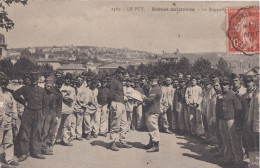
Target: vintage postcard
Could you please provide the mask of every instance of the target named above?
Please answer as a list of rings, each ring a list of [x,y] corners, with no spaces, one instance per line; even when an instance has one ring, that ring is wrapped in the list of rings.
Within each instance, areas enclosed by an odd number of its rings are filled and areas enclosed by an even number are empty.
[[[93,1],[71,0],[0,0],[0,168],[141,168],[213,168],[224,167],[231,168],[259,168],[259,1],[227,1],[184,1]]]

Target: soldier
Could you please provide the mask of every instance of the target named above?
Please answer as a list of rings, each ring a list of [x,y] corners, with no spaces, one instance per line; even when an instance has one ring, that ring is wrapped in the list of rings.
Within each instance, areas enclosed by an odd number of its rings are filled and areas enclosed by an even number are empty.
[[[55,100],[56,105],[55,112],[55,119],[52,129],[53,127],[53,130],[49,132],[51,132],[51,136],[49,136],[48,143],[50,144],[49,146],[49,150],[52,154],[53,152],[53,148],[56,140],[60,125],[61,121],[61,116],[62,106],[63,96],[60,90],[63,84],[63,80],[61,78],[57,78],[55,82],[55,86],[54,86],[53,90],[52,90],[55,95]],[[61,130],[60,131],[61,133]]]
[[[229,90],[229,85],[230,83],[228,79],[222,79],[221,83],[221,88],[222,92],[220,96],[217,97],[216,108],[217,116],[219,116],[219,127],[221,136],[223,140],[224,148],[224,153],[223,166],[229,166],[233,165],[233,163],[236,168],[242,167],[243,155],[241,141],[238,134],[237,129],[236,122],[237,124],[237,115],[240,114],[242,109],[241,104],[238,98],[233,92]]]
[[[160,102],[162,94],[161,88],[160,88],[158,84],[158,80],[156,76],[153,76],[149,79],[151,79],[151,83],[152,87],[149,93],[149,95],[148,97],[144,97],[144,101],[146,101],[149,108],[148,107],[147,118],[146,122],[148,129],[150,138],[149,142],[150,143],[146,145],[145,148],[147,151],[148,152],[158,152],[159,150],[159,143],[160,137],[158,123],[158,119],[161,112],[160,107]]]
[[[217,99],[220,95],[221,97],[221,92],[222,92],[219,80],[215,80],[213,84],[214,90],[215,91],[213,95],[212,96],[210,104],[210,110],[211,108],[209,115],[210,119],[208,123],[209,130],[211,138],[215,147],[211,148],[210,151],[212,153],[216,153],[217,151],[216,157],[223,157],[224,153],[224,150],[223,141],[220,134],[219,127],[219,118],[217,110],[220,110],[216,108]]]
[[[251,152],[255,152],[255,158],[259,157],[258,156],[259,148],[259,135],[260,131],[259,122],[259,88],[258,90],[254,92],[251,99],[249,111],[248,118],[247,123],[246,121],[245,131],[249,133],[250,134],[249,137],[253,137],[252,140],[253,141],[250,147],[249,146],[249,151]],[[250,162],[250,163],[254,163],[252,162],[256,160],[253,157],[250,157]],[[254,159],[251,160],[251,159],[252,158]]]
[[[91,139],[91,135],[93,132],[93,137],[96,139],[99,133],[99,127],[100,115],[100,111],[97,100],[97,84],[95,80],[93,78],[92,81],[90,83],[89,88],[86,89],[86,93],[84,98],[83,101],[85,103],[84,107],[86,107],[86,109],[84,113],[84,119],[83,124],[84,128],[84,132],[87,136],[86,135],[86,140],[90,140]]]
[[[242,106],[242,112],[240,116],[238,126],[241,129],[239,130],[242,137],[243,146],[245,150],[245,157],[249,158],[249,154],[248,152],[253,139],[254,138],[249,136],[253,134],[251,134],[245,131],[246,123],[248,121],[248,117],[249,113],[250,105],[253,95],[257,93],[258,91],[254,85],[254,80],[252,76],[245,76],[244,78],[244,82],[247,89],[246,88],[246,93],[243,94],[240,98]]]
[[[63,96],[62,107],[61,116],[62,116],[60,125],[62,128],[62,144],[65,146],[74,146],[72,145],[74,144],[70,143],[72,135],[72,130],[71,126],[72,120],[72,115],[76,99],[76,93],[74,88],[72,87],[71,86],[72,74],[70,73],[66,73],[65,80],[64,84],[63,85],[60,90]],[[58,141],[59,143],[59,140]]]
[[[119,140],[122,148],[131,148],[132,146],[126,143],[126,138],[125,136],[128,128],[127,121],[126,111],[124,103],[124,95],[123,86],[121,81],[125,72],[124,68],[119,66],[116,71],[116,76],[111,79],[111,84],[109,94],[109,99],[108,104],[110,111],[111,116],[110,137],[111,140],[110,149],[114,151],[119,151],[119,148],[117,147],[115,142],[117,138],[117,135],[120,134]]]
[[[20,162],[26,160],[29,153],[29,145],[31,141],[32,147],[32,151],[31,156],[40,159],[45,159],[45,158],[42,154],[41,156],[42,139],[41,134],[42,136],[43,118],[43,111],[44,111],[46,107],[45,102],[46,97],[46,93],[44,89],[38,86],[38,73],[32,73],[30,74],[30,78],[31,82],[30,85],[26,85],[15,91],[14,91],[13,95],[15,99],[15,100],[24,105],[25,109],[25,111],[22,118],[21,127],[21,133],[20,148],[21,156],[19,159]]]
[[[143,112],[142,103],[140,104],[141,103],[137,103],[134,107],[134,111],[133,122],[134,122],[133,124],[136,128],[137,130],[141,130],[143,126],[143,120],[142,122],[143,116]],[[137,78],[135,80],[135,85],[134,89],[138,91],[143,95],[144,95],[144,92],[141,86],[140,87],[140,82],[139,80],[141,79]]]
[[[109,85],[107,83],[107,79],[104,79],[101,81],[102,83],[101,87],[98,90],[98,103],[100,107],[101,111],[100,126],[100,131],[99,135],[107,137],[108,127],[108,116],[109,112],[108,107],[108,99],[109,89]]]
[[[0,146],[3,147],[5,156],[5,160],[8,165],[17,166],[20,164],[14,160],[14,151],[13,136],[12,127],[18,118],[17,114],[16,103],[11,93],[7,91],[7,87],[9,80],[7,76],[1,74],[0,79],[0,88],[1,86],[0,93],[0,142]]]
[[[128,124],[128,131],[131,127],[132,129],[132,121],[133,113],[134,103],[134,99],[133,99],[130,97],[129,96],[133,93],[134,89],[130,86],[131,82],[131,79],[130,78],[126,78],[126,83],[124,87],[123,86],[124,94],[124,98],[126,109],[127,118]]]
[[[162,128],[164,133],[172,134],[172,133],[169,129],[169,121],[171,122],[170,126],[173,131],[176,132],[178,128],[177,125],[177,116],[174,114],[173,109],[173,103],[175,91],[175,87],[174,89],[172,85],[172,80],[170,76],[166,76],[166,81],[165,83],[166,85],[162,87],[161,105],[160,106],[161,110],[160,119],[163,128]]]
[[[50,76],[45,81],[45,85],[46,97],[45,101],[46,107],[44,111],[43,110],[44,119],[44,123],[42,135],[43,142],[42,147],[42,153],[46,155],[53,155],[52,151],[49,149],[52,144],[53,133],[54,125],[55,127],[56,111],[56,99],[55,95],[52,90],[53,88],[54,82],[54,78]]]
[[[180,128],[179,133],[181,135],[183,135],[185,132],[190,133],[190,129],[189,116],[185,99],[186,85],[186,79],[180,79],[180,85],[179,89],[176,90],[174,96],[174,110],[177,115],[178,119],[179,127]]]
[[[232,83],[233,87],[232,87],[234,92],[236,92],[234,93],[240,97],[244,94],[246,93],[246,88],[245,88],[241,85],[241,81],[238,75],[233,73],[231,75],[232,82],[233,81]]]
[[[202,95],[202,91],[201,87],[197,85],[197,81],[195,77],[192,77],[191,79],[191,83],[192,85],[186,89],[185,98],[187,104],[190,117],[191,134],[197,136],[197,137],[201,137],[204,133],[204,129],[203,127],[201,109]]]
[[[203,87],[202,90],[202,99],[201,108],[203,120],[203,122],[205,133],[205,143],[207,143],[211,142],[211,139],[209,134],[208,125],[209,121],[211,117],[211,112],[209,111],[213,110],[210,108],[210,105],[211,99],[214,93],[210,84],[210,81],[206,78],[204,78],[201,83]]]
[[[86,107],[83,105],[85,105],[84,98],[86,95],[86,87],[87,86],[83,85],[83,80],[82,76],[77,76],[76,79],[78,82],[77,88],[76,101],[74,106],[74,110],[73,114],[75,118],[74,117],[75,121],[73,122],[77,123],[75,125],[75,135],[77,140],[81,141],[83,140],[82,135],[82,131],[83,115],[85,111]]]

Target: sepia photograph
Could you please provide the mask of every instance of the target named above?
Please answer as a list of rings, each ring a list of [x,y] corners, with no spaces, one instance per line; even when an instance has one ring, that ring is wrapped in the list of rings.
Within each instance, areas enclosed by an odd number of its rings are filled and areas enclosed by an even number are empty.
[[[69,0],[0,0],[0,168],[209,168],[259,168],[259,47],[259,1],[123,1]]]

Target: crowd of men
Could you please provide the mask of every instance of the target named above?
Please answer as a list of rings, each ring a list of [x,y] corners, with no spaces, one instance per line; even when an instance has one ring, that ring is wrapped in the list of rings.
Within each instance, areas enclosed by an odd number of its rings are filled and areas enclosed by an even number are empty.
[[[249,157],[249,151],[259,151],[259,98],[258,76],[244,76],[243,80],[238,74],[233,74],[229,77],[192,75],[180,73],[176,76],[166,76],[163,80],[155,75],[147,77],[137,73],[135,77],[128,74],[123,67],[118,67],[113,75],[104,75],[100,79],[91,74],[84,72],[76,76],[70,73],[63,74],[59,72],[46,76],[44,86],[40,87],[38,83],[39,73],[33,72],[23,77],[23,86],[17,85],[16,89],[9,89],[9,78],[4,74],[0,74],[0,141],[5,153],[5,163],[2,167],[16,166],[20,164],[14,160],[14,155],[18,157],[19,162],[26,160],[28,156],[40,159],[45,159],[45,155],[53,155],[54,144],[61,144],[65,146],[73,146],[73,140],[81,141],[84,139],[88,140],[109,134],[111,139],[110,150],[118,151],[122,148],[131,148],[126,139],[127,132],[131,130],[148,131],[150,138],[149,143],[143,147],[149,152],[159,152],[160,132],[171,134],[191,136],[198,138],[203,142],[214,146],[209,152],[216,152],[216,157],[223,157],[223,165],[238,167],[243,167],[243,160]],[[120,146],[115,145],[118,139]]]

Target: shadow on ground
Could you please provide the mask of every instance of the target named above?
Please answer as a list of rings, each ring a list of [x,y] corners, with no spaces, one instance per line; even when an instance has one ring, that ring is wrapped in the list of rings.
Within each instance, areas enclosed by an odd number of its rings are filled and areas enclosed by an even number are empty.
[[[183,156],[184,156],[209,163],[218,165],[223,168],[232,168],[232,166],[221,166],[221,165],[223,158],[218,158],[213,155],[215,155],[214,153],[210,153],[209,150],[213,146],[206,144],[202,143],[202,141],[194,137],[190,136],[176,136],[177,139],[183,139],[187,141],[183,143],[178,142],[177,145],[180,145],[182,149],[183,148],[189,150],[193,153],[195,153],[196,154],[184,153],[183,152]],[[245,168],[249,167],[245,164],[244,167]]]

